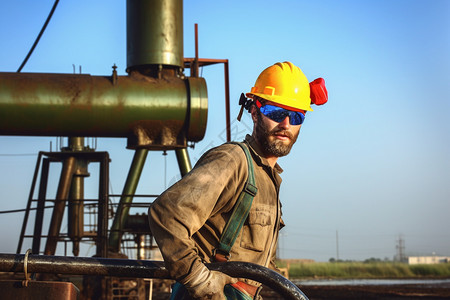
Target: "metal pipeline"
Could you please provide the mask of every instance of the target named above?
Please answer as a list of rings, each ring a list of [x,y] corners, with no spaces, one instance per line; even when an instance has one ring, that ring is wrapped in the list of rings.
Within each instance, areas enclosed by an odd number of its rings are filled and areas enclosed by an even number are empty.
[[[186,140],[196,142],[202,139],[206,130],[207,112],[207,98],[206,83],[203,78],[191,78],[183,79],[173,76],[154,78],[135,72],[127,76],[119,76],[115,85],[111,77],[64,74],[0,73],[0,135],[55,136],[128,137],[128,148],[148,148],[153,150],[174,149],[186,147]]]
[[[88,275],[141,278],[153,278],[170,279],[169,274],[162,261],[132,260],[120,259],[88,258],[53,256],[28,255],[26,262],[27,268],[26,272],[31,273],[45,273],[79,275]],[[265,267],[250,263],[240,262],[229,262],[225,263],[219,263],[205,264],[209,269],[222,272],[230,276],[240,278],[246,278],[257,281],[267,286],[281,295],[283,299],[294,300],[308,300],[307,296],[293,283],[281,275]],[[24,266],[26,255],[18,254],[0,254],[0,271],[5,272],[24,272]]]

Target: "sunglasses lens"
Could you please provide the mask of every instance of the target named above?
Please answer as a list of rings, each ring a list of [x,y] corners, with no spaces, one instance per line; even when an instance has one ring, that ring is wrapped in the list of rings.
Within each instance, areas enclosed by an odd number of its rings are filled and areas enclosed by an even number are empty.
[[[279,122],[283,121],[289,114],[285,111],[279,110],[267,110],[266,108],[266,113],[263,113],[264,115],[268,117],[274,121]]]
[[[290,111],[283,108],[271,105],[265,105],[260,107],[260,109],[261,113],[265,115],[267,117],[276,122],[281,122],[287,117],[289,117],[290,123],[292,125],[301,125],[306,117],[300,112]]]
[[[291,112],[290,117],[290,124],[293,125],[300,125],[304,122],[305,116],[300,112]]]

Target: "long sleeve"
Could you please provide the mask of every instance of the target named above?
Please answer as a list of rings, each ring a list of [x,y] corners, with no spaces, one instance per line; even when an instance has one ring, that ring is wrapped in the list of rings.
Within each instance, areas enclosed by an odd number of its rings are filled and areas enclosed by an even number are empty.
[[[161,251],[168,269],[172,278],[185,281],[199,273],[205,267],[201,258],[209,253],[199,253],[202,249],[198,247],[199,243],[217,244],[222,230],[226,222],[224,215],[231,210],[244,183],[248,174],[244,153],[235,145],[226,144],[209,151],[202,157],[192,171],[158,197],[149,209],[149,220],[152,233],[156,240]],[[200,237],[195,234],[201,229],[205,231]],[[214,222],[207,221],[214,218]]]

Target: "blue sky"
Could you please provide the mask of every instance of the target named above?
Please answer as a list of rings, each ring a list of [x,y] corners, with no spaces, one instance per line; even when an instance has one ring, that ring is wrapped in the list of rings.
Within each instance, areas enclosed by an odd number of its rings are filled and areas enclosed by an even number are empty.
[[[266,67],[276,62],[288,60],[301,67],[310,81],[318,77],[325,78],[329,94],[329,103],[308,114],[298,141],[290,155],[278,161],[284,169],[281,196],[286,227],[282,232],[279,254],[286,258],[308,258],[324,261],[337,256],[336,237],[338,232],[338,250],[340,259],[392,258],[396,253],[396,242],[400,235],[405,241],[406,253],[426,255],[437,254],[450,256],[449,212],[450,208],[450,126],[447,115],[450,111],[450,2],[445,0],[311,1],[209,1],[192,0],[184,2],[184,57],[194,57],[194,23],[199,25],[199,56],[203,58],[230,59],[230,89],[233,121],[239,110],[237,103],[240,93],[249,91],[259,73]],[[126,36],[125,1],[61,1],[41,41],[22,72],[67,73],[80,72],[96,75],[111,75],[111,65],[116,64],[120,75],[126,75]],[[0,210],[25,208],[38,151],[55,149],[56,137],[8,137],[2,136],[0,142]],[[26,55],[53,5],[53,1],[0,1],[0,72],[15,72]],[[193,164],[208,147],[223,143],[225,122],[223,65],[204,67],[201,73],[207,82],[210,110],[205,138],[189,151]],[[151,152],[138,189],[142,193],[158,193],[179,178],[174,153],[165,157],[159,152]],[[127,140],[98,138],[97,146],[98,151],[109,151],[111,156],[111,191],[118,194],[122,190],[133,152],[125,149]],[[1,252],[15,252],[22,219],[22,214],[2,215],[0,219]],[[232,138],[240,140],[251,127],[251,120],[246,114],[241,123],[232,121]],[[55,169],[53,180],[57,181],[58,173]],[[92,178],[96,171],[92,166]]]

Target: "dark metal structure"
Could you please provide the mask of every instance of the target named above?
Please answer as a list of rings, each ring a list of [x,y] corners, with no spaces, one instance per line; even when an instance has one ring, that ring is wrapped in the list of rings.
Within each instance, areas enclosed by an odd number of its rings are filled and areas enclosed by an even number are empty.
[[[84,147],[81,138],[70,138],[70,146],[62,152],[40,152],[37,159],[36,168],[28,201],[17,249],[17,253],[21,253],[24,238],[32,238],[32,253],[40,253],[45,208],[47,202],[53,202],[53,210],[44,254],[49,255],[55,254],[57,242],[63,240],[60,234],[63,214],[66,206],[68,206],[68,238],[73,242],[73,255],[78,256],[80,240],[89,237],[95,239],[97,256],[107,257],[107,248],[108,226],[107,221],[109,174],[109,153],[94,151]],[[84,198],[84,177],[88,176],[87,169],[88,163],[100,163],[98,198],[89,200]],[[55,200],[46,200],[50,163],[62,163],[62,168]],[[86,201],[95,204],[98,210],[96,231],[89,234],[84,231],[84,208]],[[28,237],[25,233],[32,205],[35,204],[36,210],[33,234]],[[33,198],[38,178],[38,171],[42,163],[37,200]]]

